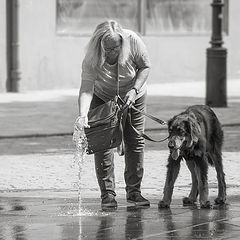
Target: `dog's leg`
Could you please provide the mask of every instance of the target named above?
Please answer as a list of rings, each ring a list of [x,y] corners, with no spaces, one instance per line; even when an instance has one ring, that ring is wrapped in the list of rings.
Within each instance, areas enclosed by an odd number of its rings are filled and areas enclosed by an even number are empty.
[[[173,190],[175,181],[176,181],[179,171],[181,158],[178,158],[178,160],[173,160],[171,156],[169,156],[168,161],[167,169],[167,173],[164,190],[164,194],[163,199],[159,202],[158,207],[161,208],[169,208],[171,203]]]
[[[198,180],[194,168],[195,170],[195,161],[194,163],[193,159],[188,159],[190,160],[186,160],[187,167],[188,167],[191,173],[192,183],[192,187],[190,193],[188,197],[183,198],[183,205],[185,206],[190,205],[194,205],[196,203],[198,194]]]
[[[224,204],[226,201],[226,188],[225,175],[223,169],[222,161],[222,157],[221,154],[217,154],[217,153],[213,155],[213,160],[217,174],[218,184],[218,196],[215,200],[215,204]]]
[[[204,155],[201,159],[200,157],[195,159],[195,170],[194,168],[198,181],[198,189],[200,197],[199,199],[201,208],[211,208],[211,205],[209,200],[208,199],[208,180],[207,176],[208,172],[208,162],[205,160],[207,160],[205,156]]]

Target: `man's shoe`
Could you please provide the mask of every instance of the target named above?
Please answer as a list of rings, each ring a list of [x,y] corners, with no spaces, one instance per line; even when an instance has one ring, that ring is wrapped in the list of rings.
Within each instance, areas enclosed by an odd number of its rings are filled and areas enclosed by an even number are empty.
[[[102,198],[102,200],[101,204],[102,210],[113,210],[117,209],[117,201],[116,201],[114,196],[111,194],[107,194],[106,196]]]
[[[137,206],[150,206],[150,202],[142,196],[139,192],[134,192],[136,193],[130,193],[127,198],[127,202],[132,203],[133,203]]]

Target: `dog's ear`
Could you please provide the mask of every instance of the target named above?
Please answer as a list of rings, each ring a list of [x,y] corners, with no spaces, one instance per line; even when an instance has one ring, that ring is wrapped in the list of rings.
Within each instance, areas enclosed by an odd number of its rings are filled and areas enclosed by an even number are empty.
[[[191,114],[193,115],[190,114],[189,118],[188,116],[187,127],[189,135],[189,138],[187,140],[186,147],[190,148],[193,144],[193,143],[197,143],[199,138],[199,136],[201,133],[201,129],[199,125],[195,116],[195,115]]]
[[[170,129],[174,120],[172,117],[169,121],[168,119],[167,125],[168,127],[168,131]]]

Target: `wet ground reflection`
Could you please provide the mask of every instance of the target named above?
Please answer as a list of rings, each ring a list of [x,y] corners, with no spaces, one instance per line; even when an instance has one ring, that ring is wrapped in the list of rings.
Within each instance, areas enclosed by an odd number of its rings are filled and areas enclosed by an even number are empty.
[[[228,214],[230,209],[225,207],[220,209],[201,209],[195,208],[183,209],[182,211],[175,209],[173,211],[170,209],[163,210],[159,210],[159,218],[163,219],[165,230],[166,236],[176,239],[182,239],[183,235],[185,239],[217,239],[223,237],[225,232],[231,232],[231,227],[228,222],[227,222],[229,218]]]
[[[240,205],[238,205],[239,199],[235,199],[230,205],[219,209],[200,209],[197,207],[183,207],[174,203],[170,209],[164,209],[158,210],[157,205],[158,200],[151,200],[151,208],[137,208],[133,206],[127,205],[124,199],[119,200],[119,207],[117,211],[111,212],[102,212],[99,208],[99,203],[98,199],[84,199],[83,203],[84,209],[79,217],[78,213],[78,208],[77,199],[66,199],[62,198],[56,199],[24,198],[0,198],[0,240],[6,240],[19,239],[23,240],[48,239],[54,240],[57,239],[102,239],[106,240],[123,239],[226,239],[238,239],[240,235]]]

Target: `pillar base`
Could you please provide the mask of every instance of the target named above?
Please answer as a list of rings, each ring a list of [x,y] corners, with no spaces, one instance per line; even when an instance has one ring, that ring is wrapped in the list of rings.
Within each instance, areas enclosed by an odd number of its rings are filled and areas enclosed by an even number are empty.
[[[227,96],[226,75],[226,66],[227,50],[226,48],[218,47],[212,47],[207,49],[207,71],[206,81],[207,79],[206,86],[206,105],[208,105],[211,107],[227,107]]]

